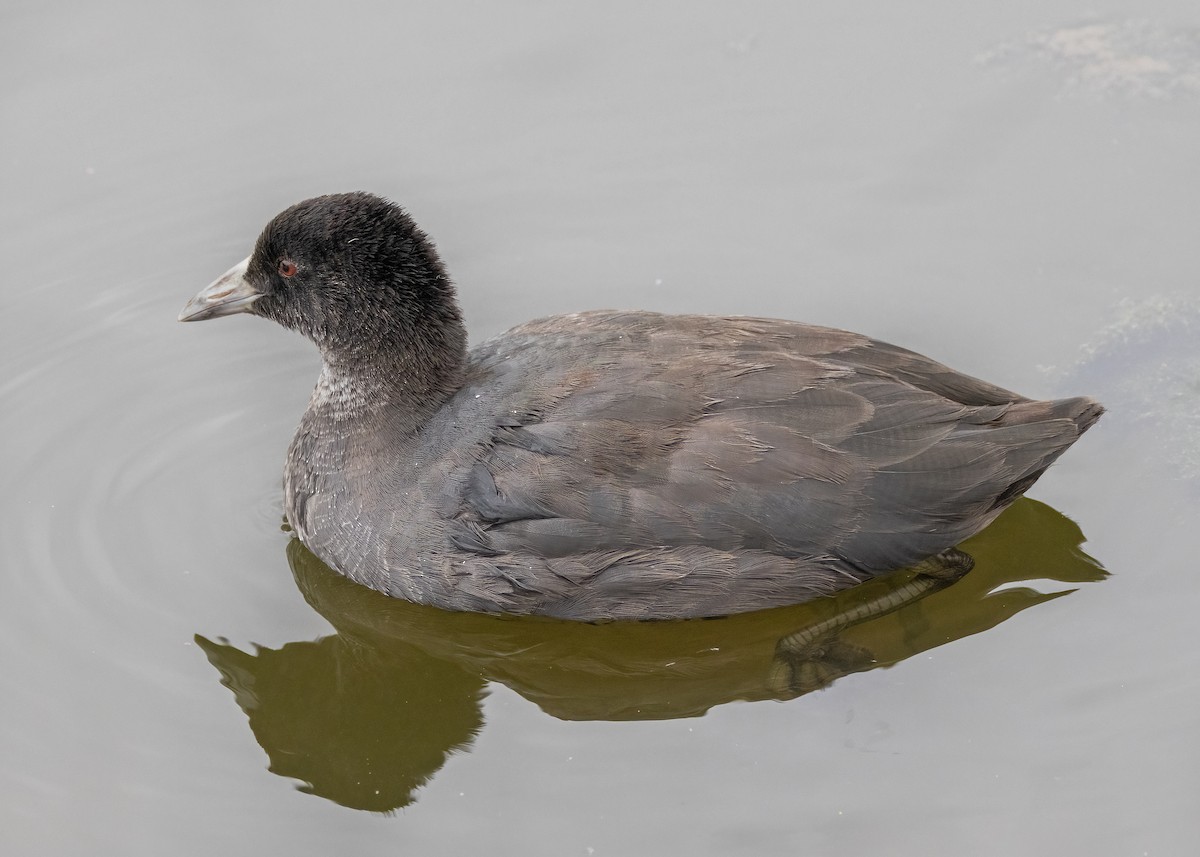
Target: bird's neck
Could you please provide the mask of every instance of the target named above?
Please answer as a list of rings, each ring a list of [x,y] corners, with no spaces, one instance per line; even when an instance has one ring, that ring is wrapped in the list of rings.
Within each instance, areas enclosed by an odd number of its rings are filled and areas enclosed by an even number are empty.
[[[407,336],[397,343],[375,342],[368,353],[353,349],[322,349],[323,367],[310,401],[309,412],[319,412],[334,420],[369,425],[385,421],[391,430],[406,434],[415,433],[461,386],[466,363],[466,335],[460,323],[429,332],[421,343]]]

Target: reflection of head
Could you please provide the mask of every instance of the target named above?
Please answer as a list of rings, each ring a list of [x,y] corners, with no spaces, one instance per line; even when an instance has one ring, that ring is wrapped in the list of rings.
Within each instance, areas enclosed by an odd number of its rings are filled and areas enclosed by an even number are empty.
[[[346,806],[380,812],[405,806],[414,799],[413,792],[441,768],[450,752],[466,748],[481,727],[481,681],[451,664],[412,651],[409,658],[393,647],[384,658],[344,637],[327,637],[314,642],[290,643],[277,650],[259,648],[253,655],[197,636],[198,641],[247,716],[256,739],[269,756],[271,772],[308,783],[300,789]]]

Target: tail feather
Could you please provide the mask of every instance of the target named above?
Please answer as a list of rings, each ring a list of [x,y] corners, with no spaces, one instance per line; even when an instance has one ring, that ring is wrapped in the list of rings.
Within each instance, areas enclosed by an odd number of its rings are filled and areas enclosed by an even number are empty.
[[[1072,399],[1058,400],[1065,405],[1070,405],[1075,414],[1073,418],[1077,427],[1077,431],[1080,435],[1096,423],[1105,412],[1105,408],[1098,402],[1088,397],[1077,397]]]
[[[1022,474],[998,495],[991,508],[995,510],[1003,509],[1027,491],[1056,459],[1060,456],[1104,414],[1104,408],[1100,403],[1088,397],[1075,397],[1061,400],[1020,402],[1012,407],[1000,421],[1004,425],[1038,425],[1044,427],[1057,421],[1062,428],[1056,439],[1022,469]]]
[[[1052,420],[1068,420],[1076,427],[1071,442],[1093,425],[1104,412],[1104,408],[1100,403],[1089,397],[1074,397],[1065,399],[1043,401],[1027,400],[1014,403],[998,421],[1000,425],[1022,425],[1046,422]]]

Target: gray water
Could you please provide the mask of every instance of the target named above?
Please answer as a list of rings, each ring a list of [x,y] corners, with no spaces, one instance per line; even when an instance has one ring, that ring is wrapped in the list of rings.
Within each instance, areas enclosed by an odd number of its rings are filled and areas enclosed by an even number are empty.
[[[0,851],[6,854],[980,854],[1159,855],[1192,853],[1200,830],[1194,621],[1200,598],[1194,560],[1200,499],[1200,243],[1196,239],[1200,138],[1200,12],[1193,2],[918,3],[337,3],[321,11],[277,4],[9,3],[0,14],[0,297],[0,759]],[[780,666],[778,640],[857,605],[873,592],[741,619],[627,628],[450,616],[380,599],[334,578],[281,531],[281,459],[319,367],[310,345],[256,318],[178,326],[182,302],[241,257],[274,212],[308,195],[367,188],[401,201],[436,240],[457,282],[475,342],[534,316],[598,307],[777,316],[854,329],[915,349],[1030,396],[1092,394],[1111,411],[1012,511],[969,545],[979,564],[963,581],[875,622],[848,630],[817,667]]]

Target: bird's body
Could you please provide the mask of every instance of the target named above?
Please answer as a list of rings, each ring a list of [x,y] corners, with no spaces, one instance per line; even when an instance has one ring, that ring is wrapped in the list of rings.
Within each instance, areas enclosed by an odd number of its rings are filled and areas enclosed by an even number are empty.
[[[674,618],[721,615],[804,601],[943,552],[986,526],[1098,418],[1103,409],[1089,398],[1032,401],[900,348],[844,331],[768,319],[592,312],[530,321],[467,352],[456,303],[432,247],[400,209],[371,196],[356,194],[308,201],[280,215],[261,237],[254,257],[194,300],[184,316],[210,318],[231,302],[305,332],[322,348],[326,366],[289,452],[285,476],[286,515],[302,541],[328,564],[358,582],[397,597],[448,609],[541,614],[573,619]],[[246,293],[229,290],[239,277]]]

